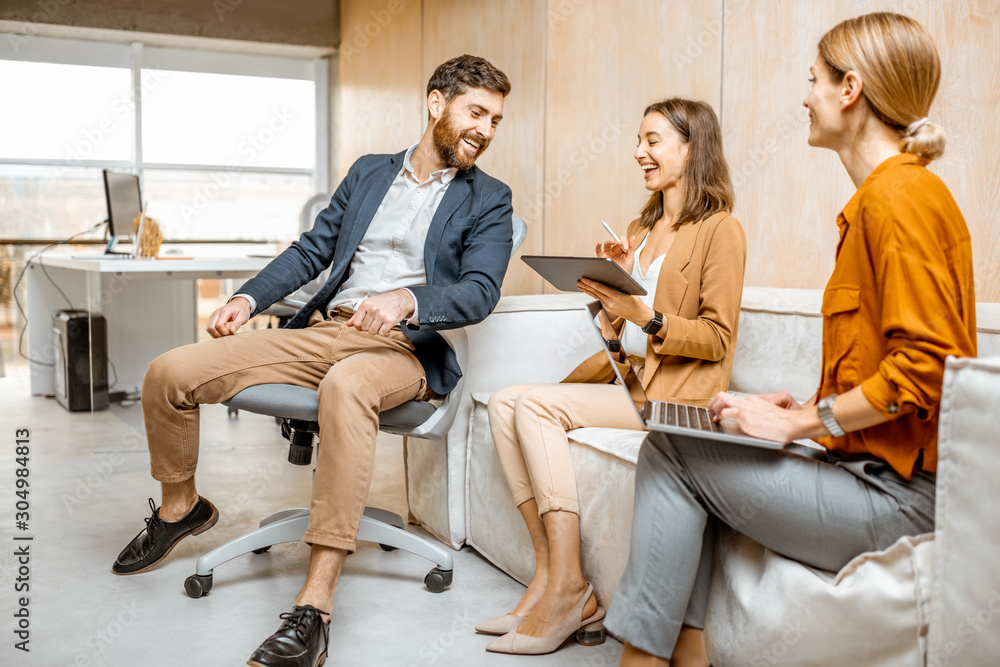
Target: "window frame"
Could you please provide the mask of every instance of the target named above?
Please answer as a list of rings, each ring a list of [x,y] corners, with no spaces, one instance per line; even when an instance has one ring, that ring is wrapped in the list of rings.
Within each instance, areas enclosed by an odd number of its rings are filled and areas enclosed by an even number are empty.
[[[329,192],[329,138],[328,72],[329,62],[327,58],[299,58],[144,45],[140,40],[128,44],[35,36],[27,39],[8,33],[0,33],[0,60],[125,68],[130,71],[130,91],[133,102],[131,112],[132,136],[130,161],[82,159],[70,163],[65,159],[33,159],[0,157],[0,164],[9,165],[127,169],[138,175],[142,184],[144,169],[183,171],[226,171],[232,168],[226,165],[159,163],[144,162],[142,154],[142,69],[148,69],[283,78],[313,81],[315,94],[315,165],[311,168],[265,167],[243,166],[239,170],[250,173],[312,175],[315,194]]]

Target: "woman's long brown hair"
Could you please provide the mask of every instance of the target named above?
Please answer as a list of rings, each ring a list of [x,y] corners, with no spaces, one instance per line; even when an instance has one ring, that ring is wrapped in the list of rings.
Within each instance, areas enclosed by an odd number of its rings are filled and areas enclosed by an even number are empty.
[[[679,134],[682,140],[689,148],[683,176],[684,203],[674,227],[692,222],[696,222],[721,211],[732,212],[735,202],[735,195],[726,160],[722,149],[721,130],[716,114],[710,106],[704,102],[680,98],[671,98],[648,105],[643,117],[651,113],[658,113],[664,116]],[[664,213],[662,192],[658,191],[653,193],[640,214],[640,226],[651,229]]]

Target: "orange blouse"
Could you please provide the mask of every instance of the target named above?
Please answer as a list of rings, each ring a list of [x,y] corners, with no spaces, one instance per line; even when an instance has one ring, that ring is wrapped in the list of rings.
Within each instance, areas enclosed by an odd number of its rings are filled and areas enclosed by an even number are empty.
[[[966,223],[949,190],[939,178],[925,168],[927,161],[910,154],[901,154],[882,162],[867,178],[837,218],[840,234],[835,266],[823,297],[823,362],[818,397],[844,393],[860,384],[867,400],[890,421],[838,437],[821,438],[821,442],[831,450],[850,453],[869,453],[882,459],[909,480],[918,468],[932,472],[936,470],[939,407],[946,356],[976,356],[976,319],[971,242]]]

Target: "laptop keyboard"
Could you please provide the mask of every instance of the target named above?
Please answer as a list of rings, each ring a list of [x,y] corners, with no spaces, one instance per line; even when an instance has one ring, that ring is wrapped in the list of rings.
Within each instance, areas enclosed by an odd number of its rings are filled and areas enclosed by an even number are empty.
[[[651,401],[652,413],[648,420],[656,423],[709,432],[724,433],[724,429],[719,423],[712,420],[709,410],[705,407],[694,406],[676,403],[659,401]]]

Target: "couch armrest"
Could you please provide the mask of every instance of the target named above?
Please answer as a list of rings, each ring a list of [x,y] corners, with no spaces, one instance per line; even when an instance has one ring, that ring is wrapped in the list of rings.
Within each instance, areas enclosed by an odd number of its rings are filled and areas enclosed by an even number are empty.
[[[944,378],[939,431],[935,544],[927,666],[995,664],[1000,651],[1000,534],[996,517],[1000,484],[1000,356],[989,359],[949,358]]]

